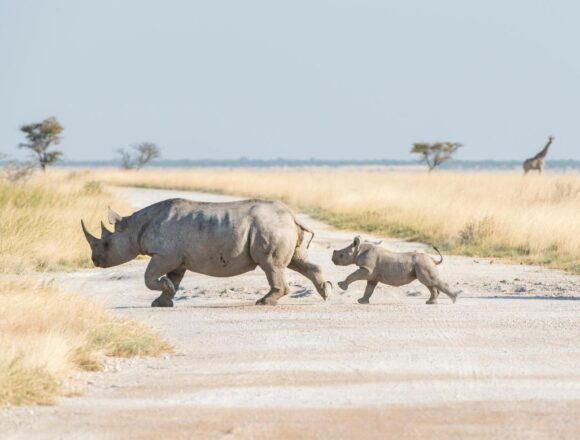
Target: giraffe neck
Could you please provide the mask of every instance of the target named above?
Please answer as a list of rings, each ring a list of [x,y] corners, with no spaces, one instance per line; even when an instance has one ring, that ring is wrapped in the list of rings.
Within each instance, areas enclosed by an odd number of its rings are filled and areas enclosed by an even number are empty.
[[[552,142],[552,139],[549,139],[547,143],[543,149],[539,154],[538,152],[537,158],[544,158],[547,154],[550,146]]]

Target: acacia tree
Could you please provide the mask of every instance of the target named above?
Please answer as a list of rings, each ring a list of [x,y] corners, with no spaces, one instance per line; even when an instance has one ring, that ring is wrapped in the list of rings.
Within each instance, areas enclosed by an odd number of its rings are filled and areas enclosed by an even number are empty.
[[[452,158],[453,154],[463,145],[456,142],[438,142],[434,143],[415,143],[410,153],[417,154],[422,154],[422,161],[426,163],[429,168],[429,172],[446,161]]]
[[[64,129],[55,117],[49,117],[41,122],[28,124],[21,126],[20,130],[26,134],[27,142],[18,144],[20,148],[26,148],[31,150],[34,160],[40,167],[44,172],[47,166],[56,162],[62,157],[63,153],[57,150],[48,151],[52,146],[58,144],[61,140],[60,135]]]
[[[121,164],[123,169],[139,169],[141,168],[152,160],[160,157],[161,156],[159,147],[155,144],[150,142],[142,142],[132,146],[131,150],[122,148],[116,151],[121,155]]]

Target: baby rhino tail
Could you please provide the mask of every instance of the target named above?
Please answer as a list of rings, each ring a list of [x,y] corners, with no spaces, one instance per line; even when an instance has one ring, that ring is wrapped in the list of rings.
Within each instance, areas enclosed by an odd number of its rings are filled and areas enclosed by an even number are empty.
[[[436,246],[432,245],[431,245],[435,251],[439,254],[440,260],[436,262],[434,258],[433,260],[437,266],[443,262],[443,259],[442,255]]]

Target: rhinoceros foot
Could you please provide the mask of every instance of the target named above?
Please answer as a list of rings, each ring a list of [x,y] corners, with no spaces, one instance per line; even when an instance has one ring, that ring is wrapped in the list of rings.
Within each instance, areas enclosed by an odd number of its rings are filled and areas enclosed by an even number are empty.
[[[256,305],[272,305],[272,306],[277,304],[277,300],[271,297],[270,297],[267,296],[260,299],[256,302]]]
[[[173,302],[171,299],[163,297],[163,295],[154,300],[151,305],[151,307],[173,307]]]
[[[326,281],[323,285],[321,290],[319,292],[322,298],[326,301],[329,297],[332,292],[333,286],[332,282]]]

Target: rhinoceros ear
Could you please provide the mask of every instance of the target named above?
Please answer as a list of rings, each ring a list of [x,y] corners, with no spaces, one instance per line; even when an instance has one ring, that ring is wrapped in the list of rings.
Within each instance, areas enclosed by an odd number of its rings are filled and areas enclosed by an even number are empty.
[[[360,236],[356,236],[354,239],[354,240],[353,244],[355,248],[359,246],[361,242],[361,238]]]
[[[111,225],[114,225],[122,220],[122,217],[117,213],[109,207],[108,214],[108,220]]]
[[[112,235],[112,232],[108,230],[105,226],[101,220],[101,239],[104,238],[108,237],[108,236]]]

